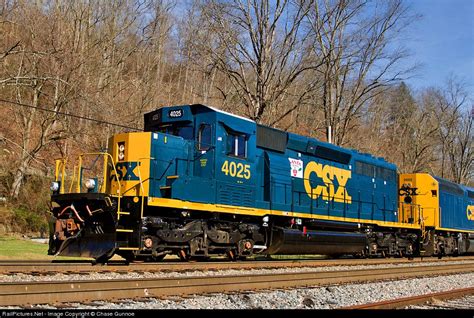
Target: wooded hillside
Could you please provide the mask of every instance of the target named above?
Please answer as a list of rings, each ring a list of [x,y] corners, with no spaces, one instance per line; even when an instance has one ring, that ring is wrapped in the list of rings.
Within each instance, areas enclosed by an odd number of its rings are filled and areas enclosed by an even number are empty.
[[[244,116],[264,124],[327,141],[327,127],[331,126],[333,143],[383,157],[398,165],[401,172],[428,172],[456,182],[473,185],[473,101],[461,79],[454,75],[436,87],[414,92],[406,82],[410,77],[422,75],[424,70],[410,60],[410,50],[402,44],[419,18],[406,1],[322,0],[191,0],[187,1],[159,0],[76,1],[58,0],[2,0],[0,5],[0,196],[39,213],[46,210],[55,158],[105,149],[108,137],[117,132],[142,128],[142,113],[167,105],[202,103]]]

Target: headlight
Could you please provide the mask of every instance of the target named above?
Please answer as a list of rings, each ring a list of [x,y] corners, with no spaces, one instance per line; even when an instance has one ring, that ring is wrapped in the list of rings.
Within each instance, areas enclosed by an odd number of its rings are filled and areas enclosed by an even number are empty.
[[[123,160],[125,157],[125,144],[122,142],[121,141],[118,145],[118,158],[119,160]]]
[[[86,188],[89,189],[94,189],[96,184],[95,180],[93,179],[88,179],[85,183]]]
[[[56,192],[59,190],[59,183],[57,182],[52,182],[51,186],[50,187],[51,191]]]

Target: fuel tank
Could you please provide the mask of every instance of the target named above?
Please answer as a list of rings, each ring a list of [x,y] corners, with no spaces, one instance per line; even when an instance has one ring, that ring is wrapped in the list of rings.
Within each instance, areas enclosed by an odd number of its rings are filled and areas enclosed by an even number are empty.
[[[348,254],[354,254],[361,253],[366,246],[366,235],[362,233],[348,232],[324,231],[315,231],[313,230],[304,232],[297,229],[291,229],[275,228],[273,231],[270,246],[267,251],[270,254],[302,255],[307,254],[337,255]]]

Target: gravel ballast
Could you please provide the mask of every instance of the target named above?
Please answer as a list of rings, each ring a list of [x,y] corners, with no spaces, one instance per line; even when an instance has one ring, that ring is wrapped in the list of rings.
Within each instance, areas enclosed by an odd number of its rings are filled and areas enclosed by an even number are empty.
[[[169,278],[192,277],[232,275],[258,275],[263,274],[313,272],[334,271],[357,270],[384,268],[411,268],[419,266],[440,266],[449,264],[453,265],[460,264],[472,264],[472,261],[450,261],[445,263],[433,262],[405,263],[395,264],[358,265],[346,266],[331,266],[311,267],[289,268],[261,269],[244,269],[238,270],[232,269],[228,270],[196,271],[166,272],[102,272],[98,273],[94,272],[92,267],[91,272],[78,274],[70,273],[59,273],[44,275],[34,275],[22,273],[4,275],[0,275],[0,282],[6,282],[61,281],[99,280],[126,279],[132,279]]]
[[[176,297],[164,299],[152,298],[138,301],[132,300],[123,300],[119,302],[108,302],[96,301],[92,304],[67,304],[73,308],[84,309],[204,309],[336,309],[342,307],[431,293],[470,287],[474,287],[474,273],[450,275],[443,276],[371,283],[339,285],[309,288],[300,288],[288,290],[278,290],[263,292],[251,292],[230,294],[198,295],[184,298]],[[48,306],[36,306],[33,308],[55,308]]]

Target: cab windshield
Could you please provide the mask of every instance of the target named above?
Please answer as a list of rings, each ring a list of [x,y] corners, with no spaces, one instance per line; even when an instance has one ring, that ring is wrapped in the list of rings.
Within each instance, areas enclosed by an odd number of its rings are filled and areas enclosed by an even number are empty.
[[[193,131],[193,127],[191,126],[168,125],[167,125],[159,128],[159,132],[170,134],[175,136],[179,136],[187,140],[192,140],[194,136]]]

